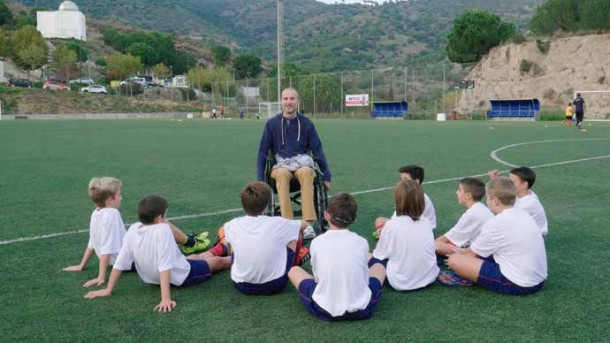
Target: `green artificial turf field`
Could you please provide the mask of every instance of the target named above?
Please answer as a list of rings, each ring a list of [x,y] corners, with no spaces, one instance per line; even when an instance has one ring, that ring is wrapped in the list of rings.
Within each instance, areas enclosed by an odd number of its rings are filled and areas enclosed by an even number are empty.
[[[152,312],[160,297],[159,287],[141,283],[135,274],[124,274],[111,298],[86,300],[83,283],[97,275],[97,258],[93,258],[83,273],[63,273],[62,268],[79,262],[87,243],[89,216],[94,207],[88,199],[86,189],[90,177],[108,175],[122,179],[124,198],[121,213],[126,224],[136,220],[136,204],[142,196],[155,192],[170,200],[169,215],[183,231],[209,230],[213,236],[219,225],[242,212],[225,212],[239,207],[239,188],[256,177],[255,162],[263,121],[231,121],[0,121],[0,271],[1,341],[339,341],[608,341],[610,316],[610,263],[608,257],[610,217],[610,123],[586,123],[587,133],[561,126],[558,122],[520,123],[339,120],[316,120],[333,175],[332,193],[354,192],[359,205],[359,221],[351,228],[369,240],[371,251],[375,244],[370,235],[375,217],[392,213],[392,187],[398,179],[396,169],[403,164],[422,164],[426,170],[424,189],[435,203],[439,235],[448,230],[465,210],[454,199],[459,177],[484,174],[491,169],[510,170],[489,156],[492,151],[515,143],[526,143],[498,151],[497,158],[514,165],[539,166],[534,188],[547,212],[550,230],[546,241],[550,278],[540,292],[526,297],[500,296],[478,287],[457,289],[435,284],[421,291],[398,293],[386,287],[373,320],[349,323],[323,323],[305,312],[292,285],[279,295],[263,297],[244,296],[233,289],[228,270],[215,275],[209,282],[186,289],[172,289],[172,296],[178,305],[170,315]],[[60,233],[54,237],[17,241]]]

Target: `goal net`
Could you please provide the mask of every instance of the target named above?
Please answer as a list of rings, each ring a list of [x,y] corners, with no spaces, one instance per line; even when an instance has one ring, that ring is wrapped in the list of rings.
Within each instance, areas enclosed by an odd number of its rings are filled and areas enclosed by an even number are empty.
[[[281,108],[281,104],[278,102],[260,102],[259,105],[259,112],[262,117],[267,117],[269,118],[282,111]]]
[[[610,90],[578,90],[573,93],[574,99],[579,92],[585,101],[585,111],[584,120],[592,120],[590,119],[598,120],[610,120]]]

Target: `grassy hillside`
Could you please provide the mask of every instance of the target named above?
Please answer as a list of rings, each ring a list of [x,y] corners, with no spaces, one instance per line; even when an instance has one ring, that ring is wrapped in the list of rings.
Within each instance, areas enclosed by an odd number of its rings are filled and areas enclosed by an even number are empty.
[[[348,5],[328,5],[311,0],[285,0],[285,34],[286,60],[299,64],[302,68],[312,70],[343,70],[368,68],[374,66],[401,65],[410,61],[439,60],[444,57],[445,36],[451,28],[453,19],[468,8],[484,8],[494,12],[524,28],[542,0],[515,0],[510,2],[499,0],[425,0],[391,3],[378,6]],[[130,25],[152,30],[174,32],[178,34],[199,37],[206,44],[225,44],[240,52],[249,51],[267,59],[275,58],[276,16],[276,0],[184,0],[180,1],[160,0],[80,0],[76,3],[87,16],[102,19],[112,18]],[[58,1],[38,0],[38,5],[49,8],[57,8]],[[34,5],[34,0],[20,1],[30,6]]]

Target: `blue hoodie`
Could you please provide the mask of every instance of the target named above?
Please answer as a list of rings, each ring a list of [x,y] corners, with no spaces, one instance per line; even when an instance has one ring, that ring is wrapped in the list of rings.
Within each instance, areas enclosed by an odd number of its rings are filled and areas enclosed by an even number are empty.
[[[310,150],[313,154],[313,157],[318,163],[323,173],[324,180],[330,182],[331,180],[331,175],[322,146],[321,142],[314,125],[311,120],[301,114],[297,114],[296,118],[290,119],[284,118],[281,112],[267,121],[264,129],[259,148],[257,163],[257,177],[259,181],[263,181],[264,177],[266,160],[270,149],[273,155],[278,154],[283,158],[290,158],[300,154],[307,154]]]

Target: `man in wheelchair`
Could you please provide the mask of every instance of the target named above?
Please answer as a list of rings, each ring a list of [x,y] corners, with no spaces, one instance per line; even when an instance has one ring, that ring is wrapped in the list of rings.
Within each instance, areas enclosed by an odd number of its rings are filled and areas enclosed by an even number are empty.
[[[317,219],[318,225],[322,227],[323,210],[320,212],[319,202],[326,202],[326,189],[331,188],[331,175],[321,142],[314,125],[308,118],[298,113],[299,99],[298,92],[292,88],[287,88],[282,93],[282,112],[267,121],[260,143],[257,161],[257,180],[267,182],[274,188],[273,181],[279,198],[281,216],[288,219],[293,219],[294,215],[291,201],[296,200],[290,196],[292,183],[292,192],[297,191],[300,185],[302,219],[311,224]],[[303,235],[313,238],[313,229],[309,228]],[[320,194],[319,189],[315,188],[317,180],[321,186],[324,194]],[[314,159],[320,167],[317,175]],[[266,167],[269,163],[270,175],[266,175]],[[298,180],[296,187],[294,179]],[[313,204],[316,197],[317,203]],[[267,156],[271,156],[269,162]]]

